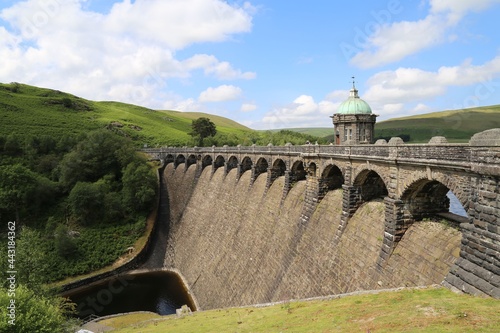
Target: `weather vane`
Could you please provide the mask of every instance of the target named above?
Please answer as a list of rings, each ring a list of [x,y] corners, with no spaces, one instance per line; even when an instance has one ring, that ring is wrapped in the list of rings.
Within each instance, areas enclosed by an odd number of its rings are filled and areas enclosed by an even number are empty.
[[[352,76],[352,79],[353,89],[355,89],[355,76]]]

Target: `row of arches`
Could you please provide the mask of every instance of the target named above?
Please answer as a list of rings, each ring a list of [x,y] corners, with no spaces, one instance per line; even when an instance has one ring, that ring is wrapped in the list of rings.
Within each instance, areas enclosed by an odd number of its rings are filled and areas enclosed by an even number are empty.
[[[317,174],[318,166],[313,162],[306,162],[300,159],[291,162],[277,157],[271,161],[261,156],[254,162],[251,157],[245,156],[240,160],[234,155],[227,158],[221,155],[214,157],[208,154],[204,155],[166,155],[165,164],[174,163],[174,167],[184,164],[186,169],[199,162],[201,167],[200,173],[208,166],[212,166],[214,172],[223,166],[225,174],[238,167],[238,178],[247,171],[251,171],[253,180],[263,173],[268,175],[268,187],[278,178],[284,176],[288,177],[288,185],[299,181],[306,180],[307,176],[317,177],[318,183],[318,202],[330,191],[341,188],[349,191],[349,200],[353,212],[364,202],[386,198],[389,194],[387,183],[377,171],[370,169],[364,169],[355,174],[351,183],[346,183],[345,170],[334,164],[329,164],[323,168],[321,174]],[[449,212],[450,202],[450,188],[438,180],[421,177],[409,184],[399,198],[403,219],[407,221],[417,221],[436,214]],[[466,206],[466,198],[461,198],[460,203],[462,207]]]

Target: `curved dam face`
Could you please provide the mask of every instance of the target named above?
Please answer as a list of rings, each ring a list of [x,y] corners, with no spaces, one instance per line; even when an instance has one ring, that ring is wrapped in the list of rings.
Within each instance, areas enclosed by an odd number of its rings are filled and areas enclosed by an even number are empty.
[[[303,215],[306,202],[307,184],[305,180],[295,183],[283,200],[284,177],[278,177],[266,191],[266,175],[261,175],[251,184],[251,174],[248,170],[237,180],[235,168],[225,176],[223,168],[218,168],[212,175],[212,167],[206,167],[196,181],[196,165],[186,170],[182,164],[176,169],[169,163],[163,172],[162,191],[167,191],[170,204],[170,237],[165,258],[165,267],[180,270],[198,301],[200,308],[207,309],[329,295],[354,291],[441,283],[458,256],[462,235],[458,230],[436,222],[416,222],[406,231],[389,258],[380,266],[379,259],[384,240],[385,206],[381,199],[363,203],[350,219],[342,234],[338,233],[342,211],[342,189],[329,191],[306,220]]]

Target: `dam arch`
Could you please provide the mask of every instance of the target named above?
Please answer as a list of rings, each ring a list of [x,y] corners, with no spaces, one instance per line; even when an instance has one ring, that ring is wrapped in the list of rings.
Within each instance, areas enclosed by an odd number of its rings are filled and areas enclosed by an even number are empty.
[[[342,172],[338,166],[334,164],[328,164],[324,169],[321,175],[320,180],[320,195],[324,196],[328,192],[336,189],[340,189],[345,182],[344,176]]]
[[[238,175],[238,179],[247,171],[251,171],[253,167],[253,163],[252,159],[248,156],[245,156],[239,166],[240,169]]]
[[[225,160],[223,156],[222,155],[218,155],[215,160],[213,164],[213,172],[214,172],[219,168],[224,166],[225,164]]]
[[[182,154],[178,154],[175,158],[174,165],[175,170],[180,164],[184,164],[186,160],[185,156]]]
[[[306,175],[307,173],[305,169],[304,162],[301,160],[296,160],[292,165],[290,175],[290,184],[293,186],[294,183],[304,180],[306,180]]]
[[[168,154],[164,157],[163,162],[164,166],[169,165],[167,164],[173,163],[175,162],[175,158],[174,155],[170,154]]]
[[[186,170],[192,165],[196,164],[197,162],[197,156],[193,154],[191,154],[191,156],[190,154],[186,160]]]
[[[445,195],[451,190],[440,182],[436,180],[420,179],[411,184],[402,195],[401,200],[403,201],[405,216],[405,221],[407,216],[409,220],[418,221],[430,217],[438,213],[445,213],[449,211],[450,199]]]
[[[239,164],[239,162],[236,156],[232,155],[229,159],[226,165],[227,167],[226,174],[227,174],[233,169],[237,168]]]
[[[357,191],[359,196],[358,200],[361,202],[367,202],[376,199],[381,199],[388,195],[388,190],[386,184],[380,174],[375,171],[371,169],[364,169],[358,173],[353,182],[353,186]]]
[[[204,155],[202,159],[202,172],[207,166],[211,166],[213,164],[213,160],[211,156],[209,155]]]
[[[270,187],[276,179],[280,177],[285,176],[287,168],[284,160],[280,158],[274,160],[272,166],[269,171],[269,181],[266,187]]]
[[[258,177],[262,174],[267,174],[269,166],[269,163],[267,159],[263,157],[260,157],[252,168],[252,173],[253,171],[251,183],[253,184]]]

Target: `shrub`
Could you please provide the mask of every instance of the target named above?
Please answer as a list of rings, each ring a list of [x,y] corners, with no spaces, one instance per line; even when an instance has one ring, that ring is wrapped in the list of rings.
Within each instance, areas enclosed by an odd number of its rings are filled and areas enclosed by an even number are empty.
[[[64,258],[71,258],[75,256],[77,252],[77,246],[73,238],[69,234],[68,228],[65,225],[59,224],[55,230],[55,245],[56,249],[60,256]]]
[[[68,202],[72,215],[83,224],[88,224],[93,221],[101,219],[104,213],[103,208],[104,193],[101,190],[99,184],[84,182],[78,182],[71,191],[68,197]]]

